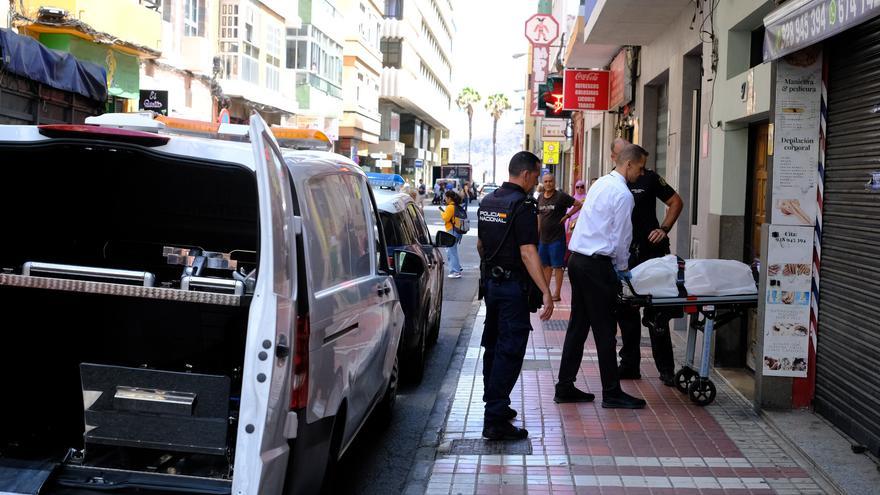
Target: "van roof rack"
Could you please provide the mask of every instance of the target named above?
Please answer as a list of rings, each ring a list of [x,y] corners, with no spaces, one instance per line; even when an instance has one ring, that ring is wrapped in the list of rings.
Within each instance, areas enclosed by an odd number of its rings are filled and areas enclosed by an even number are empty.
[[[162,134],[191,136],[232,141],[249,142],[249,126],[240,124],[218,123],[166,116],[148,111],[143,112],[119,113],[108,113],[86,118],[85,123],[96,126]],[[270,129],[281,147],[300,150],[331,151],[333,142],[322,132],[317,130],[303,129],[273,125]]]

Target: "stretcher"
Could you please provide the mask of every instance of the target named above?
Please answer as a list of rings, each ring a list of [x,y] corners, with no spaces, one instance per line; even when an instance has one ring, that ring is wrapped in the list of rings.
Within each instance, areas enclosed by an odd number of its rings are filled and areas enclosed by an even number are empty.
[[[696,405],[705,406],[712,403],[716,396],[716,388],[710,377],[713,366],[714,337],[717,330],[740,316],[744,316],[747,309],[756,307],[758,302],[757,287],[756,293],[718,296],[710,296],[688,295],[684,289],[683,266],[680,267],[678,285],[679,295],[674,297],[655,297],[651,295],[637,294],[630,281],[626,279],[619,296],[619,302],[624,305],[653,309],[654,319],[646,318],[642,322],[653,331],[661,319],[679,318],[690,314],[690,322],[688,326],[686,355],[684,364],[674,375],[675,387],[682,393],[687,394]],[[697,332],[704,332],[699,369],[694,366],[697,337]]]

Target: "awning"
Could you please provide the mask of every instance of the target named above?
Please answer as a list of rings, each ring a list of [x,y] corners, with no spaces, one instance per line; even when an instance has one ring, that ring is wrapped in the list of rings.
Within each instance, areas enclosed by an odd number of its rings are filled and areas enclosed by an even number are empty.
[[[790,0],[765,17],[764,62],[774,60],[828,38],[868,20],[880,14],[880,1],[846,0]]]
[[[108,92],[106,72],[102,66],[79,60],[71,54],[51,50],[29,37],[18,35],[6,29],[0,29],[0,66],[3,70],[47,85],[60,90],[76,93],[88,98],[99,101],[106,101]]]

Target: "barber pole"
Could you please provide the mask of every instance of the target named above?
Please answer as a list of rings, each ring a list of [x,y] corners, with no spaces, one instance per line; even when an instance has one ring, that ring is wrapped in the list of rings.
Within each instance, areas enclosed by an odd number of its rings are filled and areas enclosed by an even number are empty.
[[[817,212],[814,230],[814,243],[812,267],[811,299],[810,316],[810,336],[808,352],[808,373],[806,378],[794,380],[792,392],[793,407],[806,407],[810,406],[815,395],[816,377],[816,358],[820,284],[821,249],[824,194],[825,160],[826,142],[826,128],[828,111],[827,104],[827,87],[829,72],[829,63],[825,54],[821,86],[820,115],[819,142],[817,176]]]

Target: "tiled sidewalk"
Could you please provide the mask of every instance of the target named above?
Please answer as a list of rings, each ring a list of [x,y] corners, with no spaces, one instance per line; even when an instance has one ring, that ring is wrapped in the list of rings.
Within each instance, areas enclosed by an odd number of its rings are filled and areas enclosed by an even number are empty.
[[[648,400],[648,407],[642,411],[603,409],[600,404],[601,388],[592,336],[588,343],[577,386],[597,394],[596,403],[556,405],[553,401],[554,385],[569,312],[568,297],[566,293],[548,325],[533,315],[533,331],[521,376],[511,397],[513,406],[520,414],[514,423],[530,430],[530,440],[507,445],[481,441],[483,415],[480,335],[485,307],[478,316],[427,490],[428,494],[768,494],[817,494],[826,493],[786,451],[781,441],[752,410],[751,406],[731,391],[721,379],[714,380],[718,389],[717,401],[705,408],[693,405],[685,395],[660,383],[648,347],[642,347],[642,380],[622,382],[625,390]],[[530,454],[509,455],[510,450],[530,448]]]

